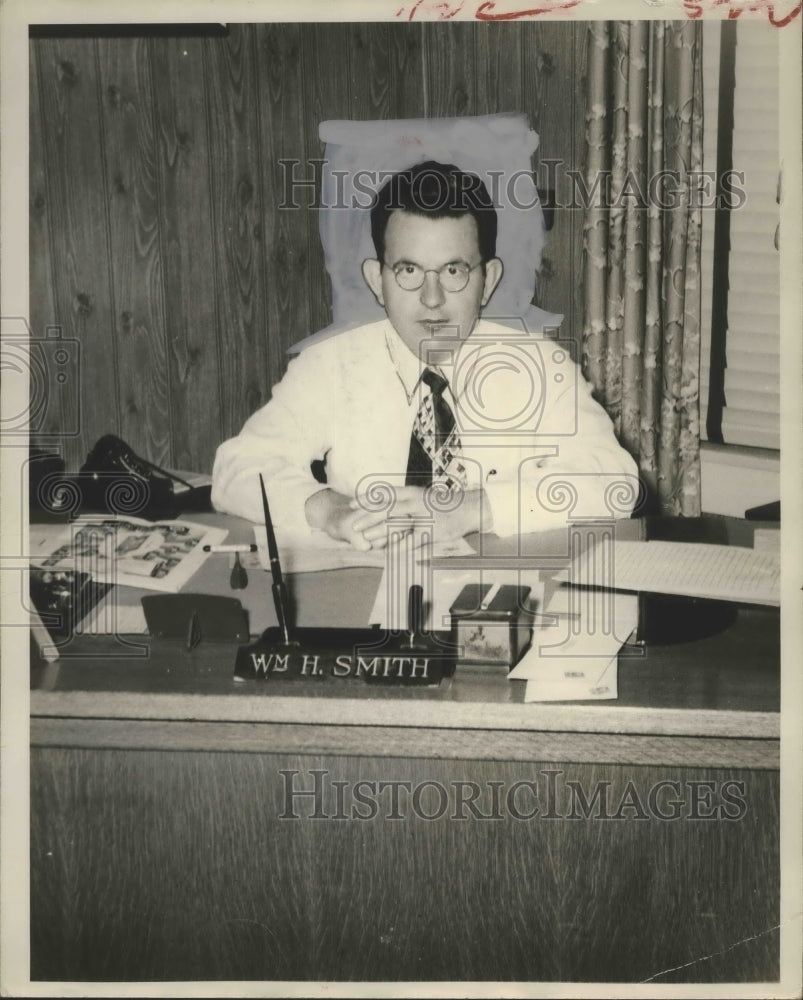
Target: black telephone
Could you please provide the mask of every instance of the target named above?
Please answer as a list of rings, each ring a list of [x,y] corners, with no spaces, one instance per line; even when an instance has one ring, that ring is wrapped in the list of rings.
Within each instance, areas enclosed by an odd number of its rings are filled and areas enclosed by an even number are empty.
[[[60,456],[32,448],[29,466],[29,509],[32,522],[70,519],[82,513],[122,514],[152,520],[171,519],[186,511],[211,511],[210,486],[194,487],[179,477],[138,456],[122,439],[110,434],[100,437],[77,474],[65,472],[64,463]]]

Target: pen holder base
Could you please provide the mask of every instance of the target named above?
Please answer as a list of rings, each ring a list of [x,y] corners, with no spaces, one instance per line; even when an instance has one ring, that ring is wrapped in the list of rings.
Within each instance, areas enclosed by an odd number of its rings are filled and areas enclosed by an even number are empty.
[[[202,641],[234,642],[239,643],[247,642],[249,637],[248,616],[238,599],[214,595],[184,593],[146,595],[141,601],[149,634],[155,638],[185,641],[189,650]]]

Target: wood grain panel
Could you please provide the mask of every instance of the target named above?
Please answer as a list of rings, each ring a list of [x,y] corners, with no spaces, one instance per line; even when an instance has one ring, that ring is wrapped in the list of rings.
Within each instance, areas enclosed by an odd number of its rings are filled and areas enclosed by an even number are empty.
[[[615,979],[623,968],[634,971],[636,980],[660,984],[678,982],[751,982],[777,979],[779,972],[779,843],[777,823],[779,812],[779,782],[778,773],[640,768],[618,770],[596,765],[582,772],[585,788],[612,779],[608,802],[621,802],[629,780],[640,803],[648,804],[649,791],[663,781],[679,782],[680,796],[671,787],[657,794],[662,812],[671,810],[670,800],[686,801],[686,817],[696,796],[698,817],[673,820],[636,819],[637,809],[626,807],[627,820],[564,824],[564,848],[568,858],[582,859],[565,885],[565,955],[572,956],[569,979]],[[745,813],[738,819],[707,818],[719,802],[725,782],[742,782]],[[604,856],[617,860],[612,865],[598,863]]]
[[[428,22],[422,23],[428,87],[427,116],[432,117],[452,117],[476,114],[475,24],[471,22]]]
[[[53,236],[50,215],[48,179],[49,168],[45,158],[44,117],[42,113],[38,49],[29,43],[29,150],[28,231],[30,264],[29,273],[29,306],[28,315],[32,334],[31,355],[42,364],[42,368],[35,363],[29,367],[30,379],[28,421],[32,444],[63,453],[67,435],[73,438],[80,429],[77,419],[71,418],[70,409],[79,403],[77,387],[81,376],[80,361],[72,344],[67,354],[58,354],[63,363],[59,364],[55,356],[58,347],[36,344],[44,338],[54,338],[59,327],[55,301],[52,246]],[[62,384],[67,390],[67,398],[62,400]],[[65,383],[58,383],[59,374],[65,377]],[[9,352],[9,364],[14,356]],[[62,329],[61,336],[68,336]]]
[[[80,437],[65,439],[65,456],[69,467],[76,468],[82,463],[90,446],[104,433],[120,431],[120,410],[116,384],[117,344],[113,334],[114,326],[109,263],[111,255],[101,134],[95,42],[87,39],[58,39],[38,42],[43,123],[46,197],[52,231],[52,256],[58,263],[54,270],[55,322],[62,327],[63,336],[79,340],[81,353],[79,379],[67,381],[64,391],[64,407],[68,414],[80,410]]]
[[[209,148],[204,99],[204,40],[197,38],[162,38],[150,40],[159,178],[160,241],[162,250],[166,332],[173,451],[172,458],[175,468],[211,472],[215,449],[220,440],[221,387],[219,383],[216,332],[215,266],[212,256],[212,214],[209,162]]]
[[[263,288],[263,225],[259,149],[257,140],[255,47],[252,26],[231,24],[226,38],[205,40],[204,75],[208,120],[213,225],[212,258],[216,287],[219,384],[221,388],[220,435],[223,439],[239,432],[243,423],[263,403],[265,384],[269,376]]]
[[[459,763],[392,761],[380,770],[370,762],[323,759],[330,772],[325,780],[359,781],[406,783],[413,788],[421,781],[437,782],[448,791],[446,814],[430,820],[439,808],[439,793],[421,795],[419,816],[412,811],[403,788],[399,786],[400,818],[393,820],[389,790],[382,793],[380,814],[372,821],[352,820],[319,824],[315,876],[324,920],[317,967],[328,979],[336,965],[335,978],[485,981],[554,979],[556,956],[550,914],[555,902],[549,861],[560,838],[560,831],[550,824],[528,825],[517,838],[511,822],[476,819],[459,807],[452,782],[506,780],[511,768]],[[490,814],[489,798],[480,807],[481,814]]]
[[[391,75],[388,36],[391,26],[381,23],[357,23],[350,25],[350,118],[357,120],[387,120],[390,116],[390,85]]]
[[[34,820],[32,836],[32,949],[41,956],[35,974],[46,978],[157,979],[239,978],[250,975],[268,979],[302,975],[310,937],[303,926],[309,909],[303,893],[289,893],[282,872],[309,869],[304,845],[296,842],[298,824],[277,822],[274,782],[268,783],[263,762],[257,757],[243,770],[235,758],[195,755],[171,762],[147,755],[131,758],[114,753],[93,758],[67,757],[57,763],[47,783],[34,790],[34,810],[46,804],[50,821],[41,826]],[[65,900],[72,927],[63,943],[39,902],[53,915],[62,913]],[[119,782],[117,793],[110,797],[108,781]],[[92,854],[98,861],[93,873],[86,865]],[[248,801],[242,797],[243,782],[249,787]],[[39,858],[46,862],[43,871],[37,872]]]
[[[39,48],[30,43],[29,80],[29,180],[30,324],[35,337],[44,337],[46,326],[55,322],[55,314],[53,281],[47,180],[48,172],[45,160],[45,136],[43,132],[43,117],[40,102],[39,69]],[[52,421],[47,429],[58,430],[57,422]]]
[[[519,24],[480,22],[475,27],[475,45],[474,52],[476,80],[476,92],[475,113],[479,115],[506,112],[519,112],[524,108],[522,88],[522,61],[523,35]]]
[[[523,21],[518,25],[521,36],[522,70],[522,106],[527,115],[534,130],[539,134],[540,143],[534,154],[535,165],[538,166],[544,148],[543,133],[543,117],[545,105],[545,88],[552,69],[551,57],[545,55],[543,34],[544,22],[538,21]],[[543,179],[538,176],[539,186]]]
[[[98,40],[99,82],[101,97],[101,143],[104,151],[112,252],[110,262],[115,310],[113,335],[117,343],[118,387],[121,408],[120,423],[121,436],[139,453],[160,465],[171,463],[171,431],[165,335],[164,293],[159,228],[158,184],[153,116],[153,97],[148,46],[145,38]]]
[[[778,974],[778,773],[742,775],[731,771],[563,765],[246,754],[33,750],[31,791],[32,979],[237,979],[538,981],[772,981]],[[745,813],[740,819],[690,819],[694,782],[713,782],[713,804],[721,806],[723,782],[744,780]],[[641,820],[626,802],[646,802],[657,781],[677,781],[682,811],[678,820],[660,820],[651,809]],[[608,803],[584,817],[571,784],[590,794],[603,781]],[[424,781],[439,783],[445,798],[429,784],[412,809],[412,789]],[[375,814],[354,796],[357,781],[376,806]],[[379,790],[382,781],[396,784],[400,807],[393,811],[390,787]],[[464,805],[473,784],[478,788],[475,811]],[[510,799],[515,782],[532,782]]]
[[[536,158],[539,186],[545,186],[551,176],[541,164],[542,160],[558,160],[557,180],[565,183],[565,171],[574,167],[574,144],[573,140],[575,99],[574,58],[574,32],[583,28],[566,22],[541,22],[526,26],[524,54],[524,83],[525,103],[541,139]],[[566,208],[556,211],[553,227],[548,234],[542,260],[542,266],[536,280],[536,302],[542,308],[565,315],[560,332],[561,337],[575,337],[575,318],[573,308],[573,286],[582,284],[573,268],[573,232],[580,216]]]
[[[387,26],[389,93],[389,116],[394,119],[424,117],[429,113],[426,90],[426,66],[424,60],[424,23],[392,23]]]
[[[302,30],[304,67],[315,69],[305,73],[306,152],[308,159],[323,158],[325,146],[318,136],[320,122],[331,119],[349,119],[351,103],[350,87],[354,25],[338,23],[304,25]],[[306,216],[309,244],[309,260],[310,332],[314,332],[332,322],[331,282],[325,268],[320,235],[317,209],[311,209]],[[309,176],[313,169],[308,166]]]
[[[311,333],[309,286],[309,244],[307,196],[290,187],[293,177],[308,177],[305,155],[304,69],[301,50],[301,26],[292,24],[272,24],[256,26],[259,106],[259,131],[264,199],[265,243],[265,267],[264,286],[268,334],[268,355],[269,377],[263,397],[267,400],[270,388],[284,373],[287,362],[287,349]]]

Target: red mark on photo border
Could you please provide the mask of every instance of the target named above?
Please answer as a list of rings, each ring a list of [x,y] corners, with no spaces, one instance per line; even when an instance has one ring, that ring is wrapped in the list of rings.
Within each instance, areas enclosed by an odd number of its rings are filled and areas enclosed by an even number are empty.
[[[683,5],[687,18],[697,20],[716,10],[720,14],[725,14],[730,21],[736,19],[745,13],[766,13],[769,23],[778,28],[787,26],[802,12],[803,2],[799,3],[786,13],[776,13],[777,4],[766,0],[755,0],[751,3],[740,3],[728,0],[683,0]],[[581,5],[586,0],[560,0],[551,5],[536,8],[496,11],[497,0],[481,0],[471,16],[475,20],[489,22],[508,21],[557,14]],[[420,14],[426,20],[449,21],[464,10],[466,0],[417,0],[411,7],[401,6],[394,16],[412,21]]]
[[[495,0],[484,0],[476,10],[475,19],[486,21],[504,21],[550,14],[574,7],[584,0],[565,0],[561,3],[551,7],[526,10],[492,13],[496,5]]]
[[[463,10],[464,0],[453,3],[448,0],[430,0],[425,9],[425,13],[428,20],[439,20],[441,21],[450,20]],[[417,12],[423,5],[425,0],[417,0],[410,9],[406,19],[411,22],[415,17]],[[401,7],[396,13],[396,17],[400,17],[405,14],[405,8]]]
[[[560,0],[552,5],[538,8],[496,12],[497,0],[482,0],[474,11],[471,18],[482,21],[506,21],[557,13],[581,4],[585,0]],[[425,19],[442,21],[450,20],[462,11],[465,5],[465,0],[417,0],[410,8],[400,7],[394,15],[398,18],[405,17],[409,21],[414,20],[420,11]]]
[[[720,14],[726,13],[729,20],[734,20],[746,13],[766,13],[769,23],[776,27],[784,27],[793,21],[803,11],[803,3],[798,3],[790,10],[782,15],[776,14],[776,8],[780,5],[766,0],[755,0],[751,3],[739,3],[732,0],[711,0],[707,3],[703,0],[683,0],[683,5],[688,19],[700,19],[707,13],[711,13],[715,11]]]

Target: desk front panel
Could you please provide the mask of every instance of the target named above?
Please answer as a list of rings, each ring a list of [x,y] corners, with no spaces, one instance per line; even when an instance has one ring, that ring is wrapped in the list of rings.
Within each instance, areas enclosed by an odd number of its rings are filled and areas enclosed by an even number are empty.
[[[31,754],[31,976],[38,980],[446,980],[695,982],[772,981],[778,977],[779,854],[778,845],[778,772],[662,766],[631,766],[524,761],[438,760],[208,751],[126,750],[34,747]],[[358,781],[375,782],[360,789],[378,808],[371,819],[352,818],[372,809],[356,800]],[[383,782],[401,782],[396,820]],[[321,790],[319,796],[288,798],[288,780],[296,790]],[[678,819],[662,819],[674,797],[681,803]],[[428,820],[444,803],[436,785],[446,790],[446,813]],[[476,785],[475,812],[464,804]],[[598,789],[606,789],[604,803],[591,801]]]

